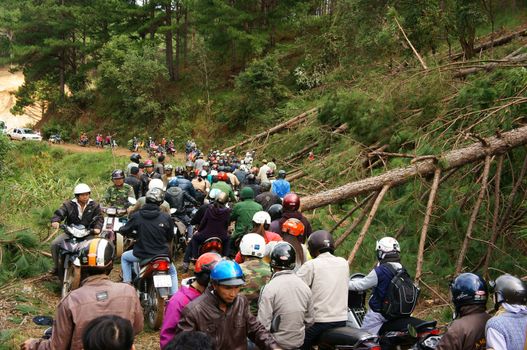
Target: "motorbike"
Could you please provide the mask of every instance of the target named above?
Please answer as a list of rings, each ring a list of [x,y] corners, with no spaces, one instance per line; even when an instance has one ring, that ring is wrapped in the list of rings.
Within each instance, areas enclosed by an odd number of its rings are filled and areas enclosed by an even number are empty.
[[[88,138],[81,138],[79,141],[79,145],[83,147],[89,146],[88,145],[89,141]]]
[[[78,257],[79,253],[79,247],[82,242],[86,241],[91,233],[84,225],[70,225],[72,226],[61,225],[61,227],[68,236],[59,246],[59,252],[58,275],[62,285],[61,292],[62,297],[80,286],[81,279],[80,262]]]
[[[190,224],[191,218],[195,213],[198,210],[191,205],[186,203],[184,211],[180,212],[175,208],[171,208],[170,212],[174,223],[175,252],[179,250],[184,252],[189,242],[193,235],[194,227]]]
[[[64,142],[59,134],[53,134],[49,136],[48,142],[49,142],[53,144],[62,144]]]
[[[379,331],[378,339],[379,345],[379,349],[386,350],[401,350],[405,349],[426,350],[433,350],[437,345],[441,337],[440,330],[436,327],[437,321],[427,321],[412,317],[405,317],[386,321]],[[348,291],[348,316],[347,327],[361,328],[366,311],[365,305],[366,303],[366,292],[362,291]],[[361,278],[365,278],[364,274],[357,273],[351,276],[349,280]]]
[[[166,151],[168,155],[173,156],[176,154],[176,151],[174,147],[172,147],[168,146]]]
[[[172,283],[171,277],[169,274],[169,270],[171,262],[170,257],[165,255],[160,255],[140,262],[140,266],[139,273],[133,281],[134,286],[138,292],[143,310],[145,322],[150,328],[155,330],[159,329],[162,324],[165,309],[165,305],[168,300]]]
[[[119,258],[122,254],[124,250],[124,239],[122,235],[118,231],[121,227],[125,225],[128,220],[127,215],[127,208],[107,207],[102,207],[101,211],[105,214],[103,226],[99,237],[105,238],[109,240],[114,243],[116,250],[116,258]]]

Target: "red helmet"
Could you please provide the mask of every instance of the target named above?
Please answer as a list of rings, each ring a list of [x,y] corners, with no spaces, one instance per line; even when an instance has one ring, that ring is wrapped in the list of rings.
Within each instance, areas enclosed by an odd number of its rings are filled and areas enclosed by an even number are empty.
[[[198,177],[200,173],[200,170],[199,169],[195,169],[194,172],[195,177]]]
[[[218,181],[227,181],[228,179],[228,177],[226,173],[222,171],[223,172],[219,172],[217,176]]]
[[[216,253],[210,252],[208,253],[202,254],[197,260],[195,264],[194,271],[195,273],[199,273],[204,271],[209,272],[211,271],[217,262],[221,261],[222,257],[218,254]]]
[[[304,234],[304,226],[301,221],[295,218],[290,218],[284,222],[281,229],[282,233],[287,233],[294,236],[300,236]]]
[[[297,194],[293,193],[287,193],[283,199],[283,203],[282,203],[284,211],[296,211],[299,209],[300,205],[300,198]]]
[[[145,161],[144,164],[145,167],[153,167],[153,161],[149,159]]]

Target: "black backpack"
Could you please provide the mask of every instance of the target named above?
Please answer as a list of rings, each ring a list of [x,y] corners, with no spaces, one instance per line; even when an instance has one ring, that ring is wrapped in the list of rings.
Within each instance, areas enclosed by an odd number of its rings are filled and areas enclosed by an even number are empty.
[[[416,305],[419,296],[420,290],[414,283],[412,279],[404,267],[396,269],[390,264],[384,264],[394,276],[392,277],[382,304],[381,314],[389,320],[392,319],[405,317],[409,317],[413,311]]]

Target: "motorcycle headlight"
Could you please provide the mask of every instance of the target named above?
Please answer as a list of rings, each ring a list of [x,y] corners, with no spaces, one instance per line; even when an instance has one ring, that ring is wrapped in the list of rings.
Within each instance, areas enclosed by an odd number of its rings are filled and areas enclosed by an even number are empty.
[[[70,231],[74,237],[79,238],[83,238],[89,235],[90,232],[84,228],[81,229],[73,227]]]
[[[117,213],[117,208],[111,207],[112,208],[107,208],[106,213],[109,215],[116,215]]]

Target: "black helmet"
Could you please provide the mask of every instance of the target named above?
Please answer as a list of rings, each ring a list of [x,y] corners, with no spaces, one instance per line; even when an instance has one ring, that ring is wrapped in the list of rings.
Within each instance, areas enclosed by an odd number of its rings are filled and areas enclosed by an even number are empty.
[[[270,264],[271,268],[277,268],[287,270],[291,270],[295,268],[296,262],[296,253],[293,246],[287,242],[278,242],[272,250],[270,256]]]
[[[112,243],[108,240],[104,238],[96,238],[83,242],[79,250],[79,255],[80,265],[83,270],[102,270],[101,272],[110,270],[112,268],[115,249]]]
[[[455,307],[458,314],[460,306],[478,304],[485,305],[488,298],[488,291],[486,282],[482,277],[473,273],[462,273],[453,280],[450,285],[450,288],[452,296],[452,301]]]
[[[502,302],[505,302],[509,304],[523,305],[527,305],[527,288],[524,282],[523,282],[518,278],[509,274],[505,274],[497,278],[495,282],[494,293],[495,308],[498,309]]]
[[[131,161],[137,163],[137,165],[140,161],[141,157],[141,155],[137,153],[132,153],[130,157],[130,159]]]
[[[153,187],[152,189],[148,190],[145,197],[146,203],[151,203],[159,205],[163,203],[164,199],[164,191],[161,189],[157,187]]]
[[[280,179],[284,179],[286,176],[286,171],[284,170],[279,170],[278,174],[278,178]]]
[[[111,177],[112,180],[120,179],[124,179],[125,177],[123,170],[119,169],[117,169],[112,172]]]
[[[281,204],[274,204],[270,206],[267,211],[271,217],[272,222],[273,221],[281,218],[283,213],[283,209]]]
[[[333,253],[335,249],[334,242],[332,235],[327,231],[323,230],[319,230],[312,233],[309,237],[307,243],[309,252],[313,258],[317,257],[320,254],[327,252]]]
[[[261,193],[270,191],[271,187],[271,183],[268,181],[263,181],[265,182],[261,182],[260,187],[260,191]]]

